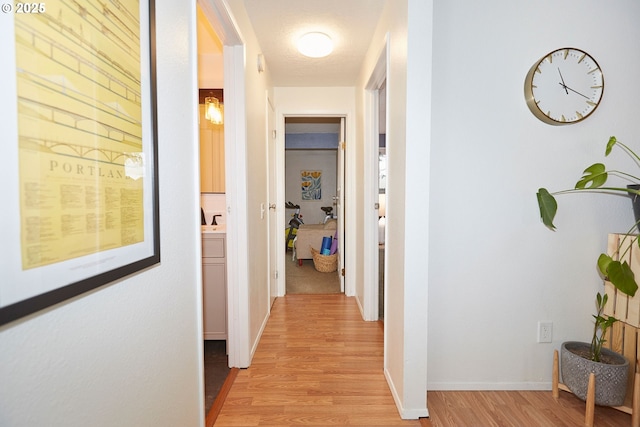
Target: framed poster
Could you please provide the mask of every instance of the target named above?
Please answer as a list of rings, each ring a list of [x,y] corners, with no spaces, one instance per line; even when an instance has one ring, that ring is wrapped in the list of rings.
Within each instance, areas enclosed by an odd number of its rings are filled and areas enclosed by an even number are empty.
[[[0,56],[5,63],[0,71],[3,142],[0,149],[4,165],[0,170],[0,199],[5,203],[0,227],[2,238],[0,258],[0,325],[8,323],[156,264],[160,262],[155,71],[154,2],[126,0],[116,2],[48,0],[42,3],[5,3],[0,21]]]
[[[312,171],[308,170],[302,170],[301,173],[301,199],[306,201],[307,200],[321,200],[322,198],[321,183],[322,171],[316,170]]]

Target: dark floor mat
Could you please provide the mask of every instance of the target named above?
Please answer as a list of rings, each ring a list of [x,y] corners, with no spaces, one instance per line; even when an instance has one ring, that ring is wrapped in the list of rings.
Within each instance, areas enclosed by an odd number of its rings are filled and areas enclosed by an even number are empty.
[[[228,358],[226,352],[226,341],[222,340],[204,340],[204,361],[205,383],[205,414],[208,413],[226,378],[230,370],[228,366]]]

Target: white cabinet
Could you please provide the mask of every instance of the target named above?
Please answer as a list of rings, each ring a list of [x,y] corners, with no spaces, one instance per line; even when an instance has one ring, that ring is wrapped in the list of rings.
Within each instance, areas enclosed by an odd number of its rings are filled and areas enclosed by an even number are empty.
[[[227,311],[226,307],[227,301],[226,267],[226,248],[225,241],[226,235],[223,233],[202,233],[202,266],[203,282],[204,312],[204,340],[227,340]]]

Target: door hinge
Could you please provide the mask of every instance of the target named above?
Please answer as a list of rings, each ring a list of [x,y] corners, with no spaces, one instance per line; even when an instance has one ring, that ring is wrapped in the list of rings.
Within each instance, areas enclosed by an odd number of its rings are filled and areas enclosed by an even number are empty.
[[[278,279],[279,277],[279,275],[278,270],[275,270],[274,273],[274,279]]]
[[[346,144],[345,142],[341,142],[340,145],[341,149],[344,150],[345,150]]]
[[[342,268],[341,270],[341,274],[344,278],[345,274],[345,268]]]

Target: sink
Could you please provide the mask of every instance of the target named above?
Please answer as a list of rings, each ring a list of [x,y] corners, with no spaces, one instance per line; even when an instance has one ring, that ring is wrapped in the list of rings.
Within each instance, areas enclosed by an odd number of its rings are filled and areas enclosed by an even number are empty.
[[[207,225],[201,226],[201,228],[203,233],[211,233],[216,232],[221,233],[226,231],[226,227],[223,223],[219,225]]]

